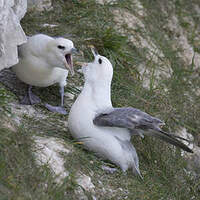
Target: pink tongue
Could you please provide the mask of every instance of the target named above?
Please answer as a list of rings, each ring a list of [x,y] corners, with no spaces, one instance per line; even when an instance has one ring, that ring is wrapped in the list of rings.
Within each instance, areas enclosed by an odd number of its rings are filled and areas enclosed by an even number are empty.
[[[65,57],[67,62],[69,66],[70,74],[71,72],[72,76],[74,75],[74,71],[72,58],[71,54],[66,54]]]

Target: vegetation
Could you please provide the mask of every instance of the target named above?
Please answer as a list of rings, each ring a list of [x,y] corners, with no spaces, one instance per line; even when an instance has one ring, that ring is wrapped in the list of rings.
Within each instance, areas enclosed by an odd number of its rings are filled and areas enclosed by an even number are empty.
[[[196,137],[200,131],[200,97],[197,92],[200,84],[200,71],[194,63],[187,65],[180,56],[183,49],[173,47],[176,40],[174,33],[166,28],[167,21],[173,14],[177,16],[181,26],[190,43],[198,54],[199,48],[196,43],[199,26],[200,16],[194,9],[195,4],[200,7],[200,1],[177,0],[173,1],[157,0],[152,1],[140,0],[145,12],[143,16],[138,14],[138,9],[133,0],[122,1],[118,0],[104,5],[99,4],[93,0],[53,0],[53,10],[39,13],[34,11],[28,12],[21,22],[26,35],[32,35],[38,33],[43,33],[53,36],[63,36],[73,40],[77,48],[83,53],[83,57],[77,57],[76,60],[91,60],[92,56],[88,45],[93,44],[98,49],[99,53],[109,58],[114,65],[114,76],[112,86],[112,98],[114,106],[131,106],[136,107],[162,119],[166,122],[165,131],[173,132],[183,126]],[[95,195],[100,199],[180,199],[199,199],[200,191],[199,180],[185,171],[186,163],[180,154],[180,150],[150,138],[133,138],[133,143],[139,155],[141,172],[144,177],[144,181],[134,177],[129,170],[126,175],[119,170],[113,174],[106,174],[100,167],[104,162],[93,154],[83,149],[81,145],[75,143],[69,132],[64,125],[68,117],[48,112],[42,106],[34,106],[37,112],[42,115],[43,119],[33,116],[23,115],[20,127],[13,125],[10,120],[14,118],[9,102],[17,102],[17,98],[2,85],[0,89],[0,133],[0,199],[14,199],[18,200],[29,199],[77,199],[75,192],[78,186],[75,180],[76,174],[79,170],[90,177],[92,172],[92,181],[95,186]],[[33,135],[60,137],[68,144],[74,147],[74,151],[65,157],[65,168],[69,171],[69,175],[62,184],[55,184],[54,175],[47,165],[43,166],[36,165],[35,158],[32,152],[34,145]],[[138,27],[133,29],[123,23],[119,29],[113,11],[121,9],[135,15],[144,23],[145,28]],[[48,99],[52,104],[59,100],[57,93],[57,87],[53,86],[46,89],[35,89],[35,93],[39,95],[44,101]],[[79,86],[83,84],[82,74],[76,73],[75,77],[69,77],[68,85],[65,90],[77,96],[80,91]],[[147,40],[150,38],[159,50],[149,55],[150,48],[136,45],[130,38],[132,34],[139,35]],[[143,88],[144,78],[139,66],[145,66],[149,77],[149,88]],[[173,69],[170,76],[158,78],[156,71],[164,71],[166,67]],[[66,99],[65,105],[69,111],[74,100]],[[47,23],[59,25],[53,28],[42,26]],[[190,23],[186,19],[187,17],[193,20],[195,24],[192,28]],[[88,199],[92,199],[93,194],[87,192]],[[162,52],[164,57],[157,53]],[[114,192],[109,192],[108,187]]]

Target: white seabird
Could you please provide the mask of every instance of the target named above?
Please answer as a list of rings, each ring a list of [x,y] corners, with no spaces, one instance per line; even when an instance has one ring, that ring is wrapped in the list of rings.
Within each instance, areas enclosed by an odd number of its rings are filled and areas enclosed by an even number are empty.
[[[175,138],[184,139],[183,138],[169,134],[161,130],[160,125],[164,124],[160,119],[153,117],[146,113],[131,107],[113,108],[111,101],[111,84],[113,73],[113,67],[109,60],[105,57],[101,56],[93,49],[92,51],[95,57],[94,62],[83,65],[83,71],[85,79],[84,87],[82,91],[71,108],[68,121],[70,131],[73,137],[77,138],[80,141],[90,150],[94,151],[100,156],[111,161],[125,171],[129,168],[131,168],[134,174],[138,174],[140,177],[139,160],[136,151],[130,140],[132,135],[139,135],[143,136],[144,134],[154,136],[160,139],[179,147],[188,152],[193,152],[187,146]]]
[[[68,74],[68,69],[73,76],[74,73],[72,55],[76,50],[72,41],[61,37],[55,38],[42,34],[36,34],[36,35],[29,37],[27,42],[19,47],[19,63],[13,66],[12,68],[15,72],[18,78],[25,83],[29,85],[27,94],[21,102],[23,104],[35,104],[40,103],[40,99],[30,91],[32,86],[47,87],[53,84],[58,83],[60,87],[61,102],[61,106],[52,106],[48,104],[45,104],[45,107],[54,112],[58,112],[63,114],[67,114],[63,107],[64,87],[67,83],[66,81]]]

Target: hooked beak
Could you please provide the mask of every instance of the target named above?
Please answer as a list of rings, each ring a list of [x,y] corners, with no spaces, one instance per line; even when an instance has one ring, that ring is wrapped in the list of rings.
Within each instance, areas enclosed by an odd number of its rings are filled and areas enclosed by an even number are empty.
[[[98,54],[99,55],[97,50],[96,49],[93,45],[88,45],[88,48],[89,46],[95,58]]]
[[[91,45],[90,47],[92,52],[95,58],[98,54],[99,56],[98,52],[95,47]]]
[[[79,52],[76,48],[72,48],[71,50],[71,54],[77,54]]]
[[[92,52],[95,58],[98,54],[99,55],[96,49],[93,45],[89,45],[88,47],[90,47]],[[75,64],[80,66],[83,67],[87,66],[89,64],[85,62],[81,62],[77,61],[76,63],[75,61]]]

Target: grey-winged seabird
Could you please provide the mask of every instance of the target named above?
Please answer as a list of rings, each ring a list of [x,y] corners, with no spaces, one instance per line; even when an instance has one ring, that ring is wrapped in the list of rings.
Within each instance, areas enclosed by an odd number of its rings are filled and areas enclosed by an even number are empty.
[[[94,61],[90,63],[85,63],[82,67],[85,80],[83,89],[70,110],[68,122],[70,131],[73,137],[77,139],[84,144],[86,148],[96,153],[102,157],[109,160],[121,168],[124,172],[129,168],[131,168],[134,174],[141,176],[139,168],[139,159],[136,150],[130,140],[132,136],[137,135],[141,136],[146,135],[153,136],[178,147],[188,152],[193,152],[190,148],[177,139],[177,138],[185,140],[186,139],[164,132],[160,126],[165,124],[159,119],[137,109],[132,107],[113,108],[111,100],[111,85],[113,74],[113,68],[111,63],[106,57],[99,55],[95,49],[92,49],[94,57]]]

